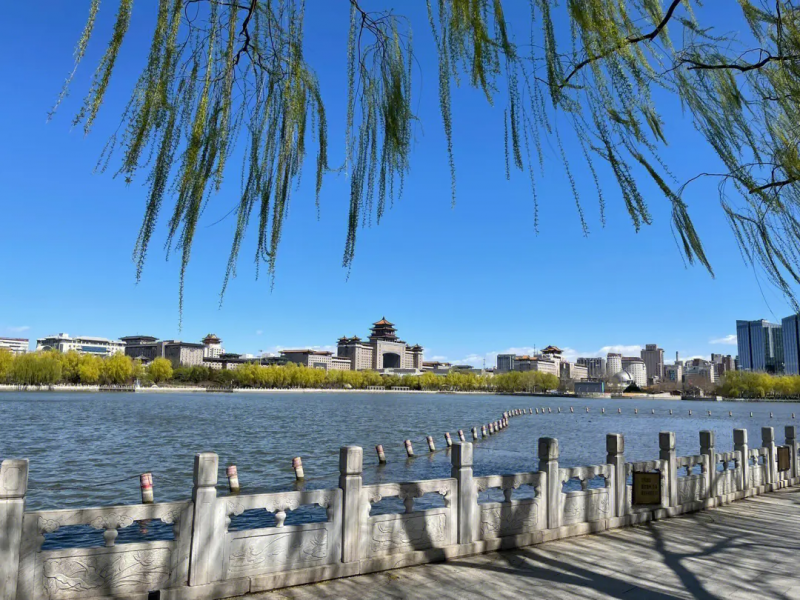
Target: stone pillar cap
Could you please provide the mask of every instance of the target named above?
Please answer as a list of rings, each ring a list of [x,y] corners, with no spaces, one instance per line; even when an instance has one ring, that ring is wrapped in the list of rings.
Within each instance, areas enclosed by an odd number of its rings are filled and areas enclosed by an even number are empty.
[[[196,487],[211,487],[216,486],[218,478],[218,472],[219,458],[217,454],[212,452],[204,452],[195,454],[193,479]]]
[[[461,442],[453,446],[451,459],[453,467],[471,467],[473,464],[473,444],[470,442]]]
[[[558,440],[555,438],[543,437],[538,439],[538,455],[540,460],[550,461],[551,460],[557,460],[559,456]]]
[[[348,446],[340,448],[340,454],[339,467],[341,475],[361,475],[363,468],[363,449],[358,446]]]
[[[27,488],[28,472],[29,464],[27,459],[5,459],[0,464],[0,498],[10,499],[11,498],[22,498],[26,495]]]
[[[615,433],[607,434],[606,438],[607,454],[624,454],[624,438],[623,434]]]
[[[676,446],[676,439],[675,432],[665,431],[659,432],[659,448],[662,450],[675,450]]]

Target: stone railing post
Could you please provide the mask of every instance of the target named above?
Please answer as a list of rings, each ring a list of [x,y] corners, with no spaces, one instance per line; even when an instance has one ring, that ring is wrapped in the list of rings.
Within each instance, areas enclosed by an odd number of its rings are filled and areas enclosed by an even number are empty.
[[[360,511],[362,485],[363,451],[361,447],[356,446],[340,447],[340,459],[339,464],[340,474],[339,485],[343,492],[342,539],[342,562],[347,563],[357,561],[359,557]]]
[[[208,584],[220,579],[225,539],[225,512],[218,506],[216,486],[218,478],[219,457],[216,453],[204,452],[195,455],[193,477],[194,482],[192,496],[194,507],[189,573],[189,586],[198,586]]]
[[[797,478],[799,473],[797,457],[798,457],[798,444],[796,434],[796,426],[785,426],[785,444],[790,447],[791,457],[791,478],[793,479]]]
[[[734,441],[734,450],[740,453],[741,459],[740,464],[742,469],[740,484],[740,488],[743,492],[749,489],[749,473],[750,475],[749,461],[748,433],[746,429],[734,429],[733,433]]]
[[[624,436],[621,434],[607,434],[607,463],[613,466],[615,474],[615,517],[622,517],[626,515],[628,511],[627,477],[625,471],[624,448]]]
[[[705,430],[699,431],[700,441],[700,454],[707,456],[707,471],[706,480],[707,498],[713,498],[719,495],[718,490],[719,477],[718,473],[715,446],[715,435],[713,431]]]
[[[22,535],[22,527],[27,487],[28,471],[28,460],[24,459],[18,460],[11,459],[0,462],[0,600],[15,600],[17,593],[17,581],[19,569],[20,548]]]
[[[475,541],[478,524],[478,505],[477,490],[473,478],[473,443],[463,442],[454,446],[452,452],[452,461],[451,476],[457,480],[458,490],[458,544],[468,544]]]
[[[562,485],[560,479],[558,458],[559,456],[558,439],[545,437],[538,440],[539,471],[545,472],[547,481],[547,525],[549,529],[555,529],[561,526],[561,507]]]
[[[773,427],[762,427],[762,445],[767,451],[767,483],[772,484],[777,483],[777,472],[776,447]]]
[[[675,507],[678,505],[677,492],[677,462],[675,432],[659,432],[659,459],[667,461],[667,472],[666,477],[668,484],[668,489],[669,507]]]

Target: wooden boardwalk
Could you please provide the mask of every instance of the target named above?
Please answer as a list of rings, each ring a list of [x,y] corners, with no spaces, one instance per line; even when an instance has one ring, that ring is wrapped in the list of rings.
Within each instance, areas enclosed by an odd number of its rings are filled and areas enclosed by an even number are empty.
[[[800,599],[800,487],[742,500],[724,507],[637,526],[519,549],[343,579],[249,596],[263,600],[294,599],[349,599],[358,600],[387,599],[543,598],[656,599],[689,598],[703,600]]]

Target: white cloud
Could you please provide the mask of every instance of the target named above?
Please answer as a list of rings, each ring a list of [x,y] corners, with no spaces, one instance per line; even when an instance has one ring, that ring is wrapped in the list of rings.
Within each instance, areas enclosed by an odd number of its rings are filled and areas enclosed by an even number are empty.
[[[594,356],[604,356],[610,353],[616,353],[629,356],[639,356],[642,346],[640,345],[611,345],[609,346],[605,346],[595,353]]]
[[[730,334],[723,337],[711,339],[708,343],[712,344],[733,345],[737,345],[737,336],[734,334]]]
[[[13,326],[7,327],[7,330],[14,333],[21,333],[26,331],[30,329],[30,326],[25,325],[23,326]]]
[[[430,356],[429,360],[434,361],[445,361],[447,360],[447,356],[440,355]]]

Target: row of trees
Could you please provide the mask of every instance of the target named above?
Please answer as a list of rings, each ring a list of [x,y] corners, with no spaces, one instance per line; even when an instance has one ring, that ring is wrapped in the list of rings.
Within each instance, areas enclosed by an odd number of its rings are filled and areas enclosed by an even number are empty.
[[[727,397],[760,398],[772,397],[781,398],[800,398],[800,376],[794,375],[785,375],[777,376],[764,373],[739,371],[726,372],[717,388],[717,394]]]
[[[453,371],[443,376],[427,373],[417,376],[382,375],[373,371],[325,371],[294,364],[266,366],[246,363],[235,370],[217,370],[202,366],[180,367],[174,369],[168,359],[157,358],[146,367],[121,353],[107,358],[83,354],[72,351],[65,353],[50,351],[25,354],[16,356],[5,350],[0,350],[0,382],[21,385],[54,385],[58,384],[107,385],[126,385],[138,380],[145,384],[205,385],[214,387],[269,388],[291,388],[365,389],[372,386],[401,387],[417,390],[496,391],[504,392],[545,391],[556,389],[560,381],[553,375],[537,372],[514,372],[491,376]]]

